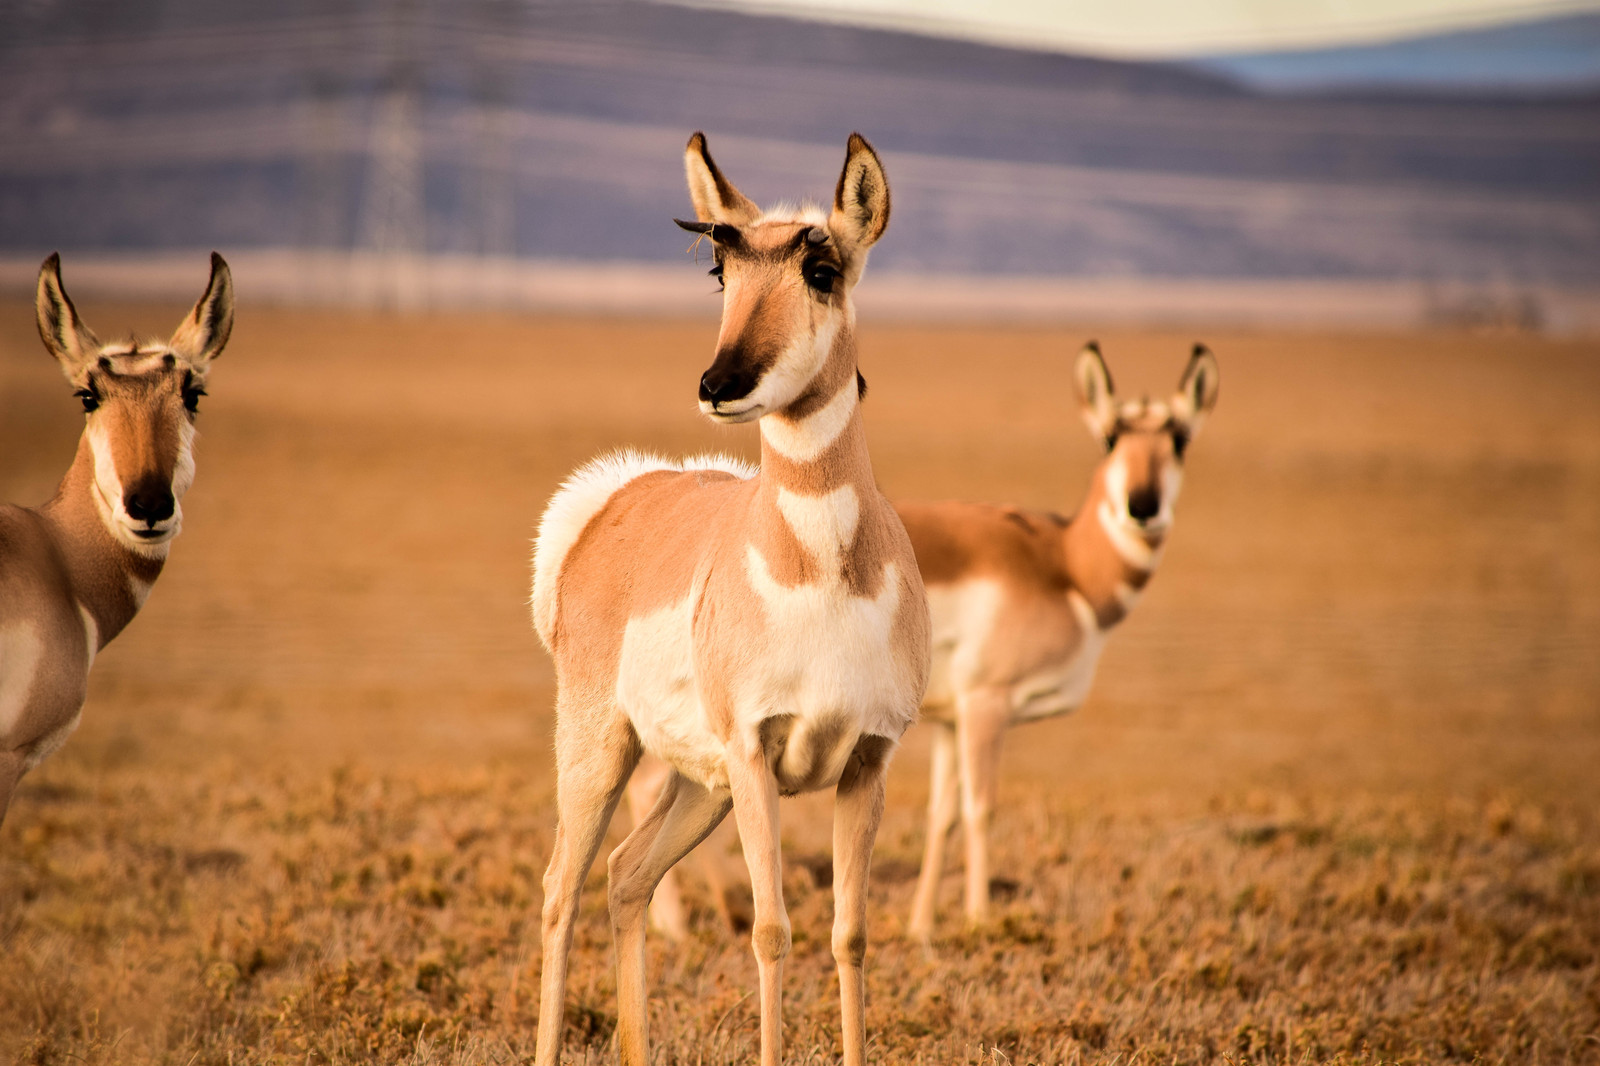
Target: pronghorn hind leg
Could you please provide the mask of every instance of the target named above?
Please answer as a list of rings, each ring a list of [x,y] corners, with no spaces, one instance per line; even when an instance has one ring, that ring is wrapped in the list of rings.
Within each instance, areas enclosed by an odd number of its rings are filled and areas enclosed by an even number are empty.
[[[914,897],[908,931],[909,936],[926,944],[931,940],[935,921],[938,887],[942,875],[948,838],[958,821],[960,805],[957,771],[956,729],[944,723],[935,723],[931,750],[930,793],[924,857]]]
[[[752,945],[758,966],[761,1030],[761,1066],[779,1066],[782,1060],[782,986],[783,962],[792,945],[791,929],[782,894],[778,782],[759,743],[752,751],[730,755],[728,766],[734,812],[750,877],[754,910]]]
[[[672,941],[683,941],[688,935],[687,909],[676,872],[669,869],[661,878],[650,901],[649,908],[650,925]],[[630,779],[626,793],[630,816],[635,827],[642,826],[662,794],[672,768],[658,757],[646,754]]]
[[[582,887],[628,779],[639,757],[639,745],[630,723],[619,713],[600,730],[583,731],[569,724],[599,717],[559,703],[556,744],[558,824],[551,860],[544,878],[541,987],[535,1063],[539,1066],[558,1066],[564,1020],[564,997],[569,955]]]
[[[645,913],[651,897],[671,868],[708,836],[725,817],[732,804],[729,794],[711,790],[671,770],[653,807],[609,858],[609,905],[618,962],[618,1041],[621,1062],[627,1066],[643,1066],[648,1060],[647,990],[645,984]]]
[[[1009,721],[1009,702],[1005,691],[985,689],[958,694],[957,748],[966,849],[966,915],[969,926],[986,922],[989,914],[990,874],[988,845],[998,781],[999,761],[1004,733]]]
[[[865,1066],[865,1039],[863,966],[866,947],[866,905],[871,856],[884,805],[888,759],[894,743],[883,736],[867,736],[859,741],[837,788],[833,843],[835,871],[834,889],[835,915],[831,945],[837,968],[841,994],[841,1025],[845,1066]]]

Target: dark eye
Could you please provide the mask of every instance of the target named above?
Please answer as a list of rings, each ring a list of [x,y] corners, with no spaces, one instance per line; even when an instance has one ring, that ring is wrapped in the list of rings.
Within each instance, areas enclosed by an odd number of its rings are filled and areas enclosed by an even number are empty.
[[[1189,442],[1189,434],[1187,430],[1175,428],[1172,432],[1172,437],[1175,456],[1180,460],[1182,460]]]
[[[74,395],[81,400],[85,413],[91,413],[97,409],[100,404],[100,399],[93,387],[89,387],[75,391]]]
[[[840,276],[839,272],[829,264],[821,262],[807,263],[803,268],[805,283],[820,294],[828,294],[832,292],[835,282]]]
[[[182,397],[184,406],[191,414],[197,413],[200,399],[208,394],[202,387],[190,385],[183,389]]]
[[[709,276],[717,280],[719,287],[718,292],[724,291],[725,287],[723,275],[723,267],[722,263],[718,262],[708,271]]]
[[[1114,449],[1118,442],[1120,434],[1120,430],[1114,430],[1106,436],[1105,443],[1106,449],[1108,453]]]

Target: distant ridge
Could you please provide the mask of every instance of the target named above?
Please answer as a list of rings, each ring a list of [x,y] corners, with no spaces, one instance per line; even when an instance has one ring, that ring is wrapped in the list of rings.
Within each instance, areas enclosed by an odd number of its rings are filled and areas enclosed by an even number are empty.
[[[1377,91],[1466,95],[1513,94],[1526,97],[1600,96],[1600,12],[1555,16],[1455,32],[1423,34],[1382,44],[1213,56],[1190,61],[1194,69],[1225,75],[1257,89],[1280,92]]]
[[[908,276],[1173,282],[1225,279],[1478,288],[1485,292],[1600,289],[1600,99],[1452,98],[1392,92],[1376,97],[1261,93],[1217,71],[1046,54],[879,31],[615,0],[540,2],[165,0],[161,5],[88,0],[77,4],[6,5],[0,12],[0,257],[26,264],[56,249],[115,258],[196,248],[410,263],[434,257],[456,278],[463,264],[672,264],[694,275],[671,217],[685,212],[680,156],[688,131],[705,128],[719,160],[757,200],[830,193],[846,134],[860,128],[884,154],[896,196],[891,234],[874,252],[874,272]],[[377,271],[377,294],[404,304],[400,271]]]

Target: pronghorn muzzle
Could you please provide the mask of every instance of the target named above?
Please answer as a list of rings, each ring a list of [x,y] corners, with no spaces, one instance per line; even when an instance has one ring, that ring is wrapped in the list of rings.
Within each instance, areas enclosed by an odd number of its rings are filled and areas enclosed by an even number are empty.
[[[163,482],[158,478],[152,476],[141,479],[132,490],[124,493],[123,507],[128,516],[136,522],[144,522],[146,529],[133,531],[141,537],[155,537],[165,531],[156,529],[157,525],[171,519],[175,512],[176,502],[169,482]]]
[[[1145,485],[1128,493],[1127,510],[1130,518],[1142,525],[1146,524],[1160,513],[1161,505],[1159,489],[1153,485]]]
[[[714,411],[723,404],[738,401],[748,396],[759,382],[762,368],[754,366],[741,347],[735,346],[719,350],[713,364],[701,377],[698,396],[701,401],[712,405]]]

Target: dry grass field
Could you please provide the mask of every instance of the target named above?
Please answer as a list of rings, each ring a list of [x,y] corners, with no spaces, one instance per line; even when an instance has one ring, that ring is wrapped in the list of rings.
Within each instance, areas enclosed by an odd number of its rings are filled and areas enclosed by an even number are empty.
[[[868,1031],[880,1063],[1314,1064],[1600,1062],[1600,344],[1518,335],[1209,334],[1224,374],[1219,410],[1194,448],[1173,542],[1145,600],[1109,646],[1095,693],[1080,714],[1011,733],[996,837],[997,871],[1016,883],[991,929],[963,931],[953,869],[932,956],[900,939],[921,843],[927,741],[914,729],[898,758],[874,871]],[[575,462],[612,445],[753,452],[754,430],[710,427],[692,406],[715,324],[289,313],[245,306],[202,411],[199,474],[169,566],[145,611],[97,663],[81,730],[24,783],[0,835],[0,1056],[31,1064],[512,1063],[531,1055],[537,1004],[539,882],[552,834],[549,665],[525,617],[529,539],[545,497]],[[1096,455],[1070,400],[1070,357],[1096,332],[1123,392],[1172,388],[1193,337],[1086,325],[1072,330],[863,328],[868,427],[880,482],[892,496],[984,498],[1071,510]],[[720,930],[691,875],[697,929],[689,945],[651,949],[655,1061],[688,1065],[753,1062],[757,1038],[750,947]],[[0,499],[42,501],[70,459],[80,420],[21,303],[0,304]],[[817,857],[827,852],[829,800],[811,797],[784,807],[794,942],[785,1002],[792,1063],[834,1062],[839,1016]],[[615,998],[601,865],[586,892],[567,1017],[572,1062],[608,1062]],[[99,328],[168,331],[183,309],[79,305]]]

